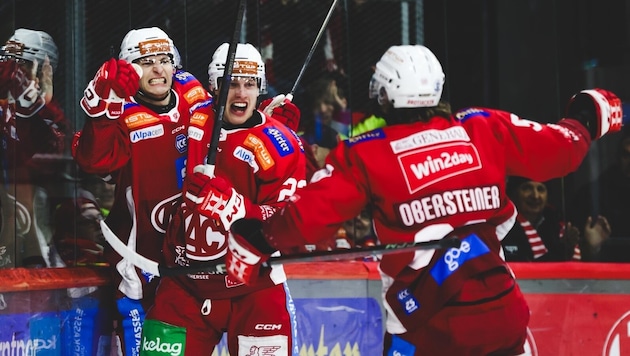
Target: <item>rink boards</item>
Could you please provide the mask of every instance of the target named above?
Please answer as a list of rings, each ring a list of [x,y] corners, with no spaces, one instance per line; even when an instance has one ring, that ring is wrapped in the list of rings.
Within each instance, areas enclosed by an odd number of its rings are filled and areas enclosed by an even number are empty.
[[[531,355],[630,355],[630,264],[564,263],[519,263],[512,266],[531,308],[530,332],[527,347]],[[47,355],[109,355],[111,340],[111,309],[106,301],[111,289],[106,271],[83,268],[67,269],[16,269],[0,270],[0,354]],[[375,263],[356,261],[285,265],[299,325],[300,355],[380,355],[384,311],[380,305],[380,282]],[[212,354],[218,356],[228,355],[223,341]]]

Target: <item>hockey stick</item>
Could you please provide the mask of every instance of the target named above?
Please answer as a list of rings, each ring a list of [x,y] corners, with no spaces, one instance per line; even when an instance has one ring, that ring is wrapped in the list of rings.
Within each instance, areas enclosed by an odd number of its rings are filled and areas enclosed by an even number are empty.
[[[237,16],[236,23],[232,39],[229,46],[226,62],[226,66],[224,71],[222,84],[220,88],[216,111],[216,117],[213,129],[206,162],[204,174],[214,178],[214,173],[216,158],[218,151],[218,145],[224,113],[226,107],[227,97],[229,89],[237,47],[241,31],[246,4],[246,0],[241,0],[237,12]]]
[[[275,97],[269,105],[267,105],[267,108],[273,108],[277,106],[286,99],[292,101],[294,94],[296,90],[315,51],[331,17],[337,4],[338,0],[333,0],[332,4],[316,37],[305,60],[297,77],[290,92],[284,97],[280,95]]]
[[[460,247],[460,241],[457,237],[453,236],[448,238],[405,243],[380,245],[368,247],[301,253],[270,258],[263,266],[269,266],[301,262],[312,262],[353,259],[360,257],[375,256],[420,250],[426,250],[456,248]],[[210,263],[194,266],[164,266],[137,253],[122,242],[109,228],[105,222],[101,219],[100,224],[105,239],[120,256],[129,261],[138,268],[156,276],[170,276],[201,273],[214,274],[226,274],[225,263]],[[438,231],[434,229],[431,233]]]

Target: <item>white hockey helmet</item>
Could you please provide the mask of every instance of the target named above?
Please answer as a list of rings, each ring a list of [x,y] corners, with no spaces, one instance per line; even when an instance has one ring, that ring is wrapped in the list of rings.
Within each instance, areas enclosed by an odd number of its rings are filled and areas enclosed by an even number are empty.
[[[381,105],[386,99],[396,108],[436,107],[440,100],[445,79],[441,64],[433,53],[426,47],[419,45],[402,45],[389,47],[377,64],[370,83],[369,98],[377,98]]]
[[[157,27],[150,27],[131,30],[126,34],[122,41],[119,56],[119,58],[131,63],[141,58],[161,54],[168,54],[173,60],[175,57],[175,48],[172,40],[164,31]]]
[[[177,69],[182,69],[183,67],[182,63],[182,59],[178,49],[176,46],[173,46],[174,53],[173,60],[174,67]]]
[[[233,68],[232,77],[255,77],[257,80],[260,94],[266,93],[266,85],[265,66],[260,53],[253,45],[249,44],[238,43],[235,55]],[[218,90],[220,82],[223,76],[225,70],[229,47],[229,43],[224,43],[217,48],[208,67],[209,85],[209,89],[213,92]]]
[[[1,49],[3,56],[11,57],[26,60],[32,62],[37,61],[40,69],[47,55],[54,72],[57,67],[59,58],[58,49],[54,41],[50,35],[43,31],[20,28],[18,28]]]

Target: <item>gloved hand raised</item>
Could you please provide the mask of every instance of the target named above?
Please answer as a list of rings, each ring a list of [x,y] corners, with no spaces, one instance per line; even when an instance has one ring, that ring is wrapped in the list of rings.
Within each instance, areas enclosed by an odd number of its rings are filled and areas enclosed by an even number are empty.
[[[201,214],[216,220],[220,222],[224,229],[228,231],[233,222],[242,218],[251,218],[263,220],[262,207],[254,204],[247,198],[237,192],[227,180],[219,177],[210,177],[203,173],[205,165],[199,165],[194,168],[192,175],[186,178],[186,190],[184,195],[184,199],[188,206],[195,209]]]
[[[621,130],[622,125],[623,113],[621,101],[614,93],[603,89],[595,88],[596,89],[584,90],[574,95],[570,100],[567,106],[566,117],[573,118],[581,122],[588,130],[592,139],[598,139],[608,132],[613,133]]]
[[[260,268],[269,258],[275,251],[268,243],[265,239],[261,229],[262,224],[260,220],[252,219],[241,219],[234,222],[230,231],[228,241],[228,250],[226,256],[226,267],[228,275],[234,279],[248,285],[255,283],[256,280],[260,273]]]
[[[3,97],[9,92],[14,99],[16,104],[16,115],[23,118],[27,118],[32,116],[40,110],[45,104],[45,99],[40,93],[40,89],[35,81],[30,79],[22,67],[14,60],[10,59],[5,61],[0,62],[0,91]],[[33,63],[35,71],[37,67],[37,63]]]
[[[271,98],[267,99],[261,102],[259,106],[259,110],[264,112],[268,115],[281,122],[294,131],[297,131],[299,126],[301,114],[299,108],[291,102],[292,98],[291,94],[286,95],[281,94]]]
[[[88,116],[93,117],[99,117],[104,114],[111,119],[117,119],[122,113],[124,103],[126,99],[136,94],[139,88],[139,83],[142,72],[141,67],[135,64],[130,64],[124,60],[111,58],[100,67],[95,76],[89,83],[84,92],[84,95],[81,101],[81,106]]]

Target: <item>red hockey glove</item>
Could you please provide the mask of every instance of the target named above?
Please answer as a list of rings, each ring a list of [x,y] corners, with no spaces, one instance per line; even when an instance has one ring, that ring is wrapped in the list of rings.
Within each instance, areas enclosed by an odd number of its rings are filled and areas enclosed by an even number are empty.
[[[17,62],[12,60],[0,62],[0,91],[4,96],[8,91],[15,100],[16,106],[16,116],[24,118],[29,118],[39,111],[45,104],[45,100],[41,94],[39,88],[34,80],[29,79],[27,75]]]
[[[299,126],[301,114],[299,108],[291,102],[292,96],[290,95],[286,96],[282,94],[265,100],[259,105],[259,110],[264,112],[268,115],[281,122],[294,131],[297,131]]]
[[[16,61],[9,59],[0,61],[0,95],[5,99],[8,92],[9,92],[12,86],[15,73],[19,67]]]
[[[228,240],[228,250],[226,256],[226,267],[228,275],[234,279],[248,285],[253,284],[256,280],[260,273],[260,268],[269,258],[275,250],[266,242],[261,229],[262,225],[261,220],[250,219],[241,219],[234,222],[231,229]]]
[[[194,173],[189,177],[187,177],[187,185],[184,198],[187,204],[191,207],[195,207],[198,212],[203,215],[219,221],[225,230],[229,230],[233,222],[242,218],[251,218],[263,220],[262,208],[254,204],[247,198],[237,192],[227,180],[219,177],[210,177],[203,173],[203,169],[204,165],[195,166]]]
[[[597,89],[584,90],[574,95],[570,100],[567,106],[566,116],[580,121],[588,130],[592,139],[598,139],[608,132],[613,133],[621,130],[623,115],[621,100],[612,92],[606,90],[595,88]]]
[[[117,60],[113,58],[103,64],[97,72],[93,80],[90,81],[84,92],[84,96],[81,101],[81,106],[88,116],[93,117],[99,117],[104,114],[111,119],[117,119],[122,113],[124,100],[136,94],[139,88],[139,81],[142,70],[139,66],[131,64],[121,59]]]

